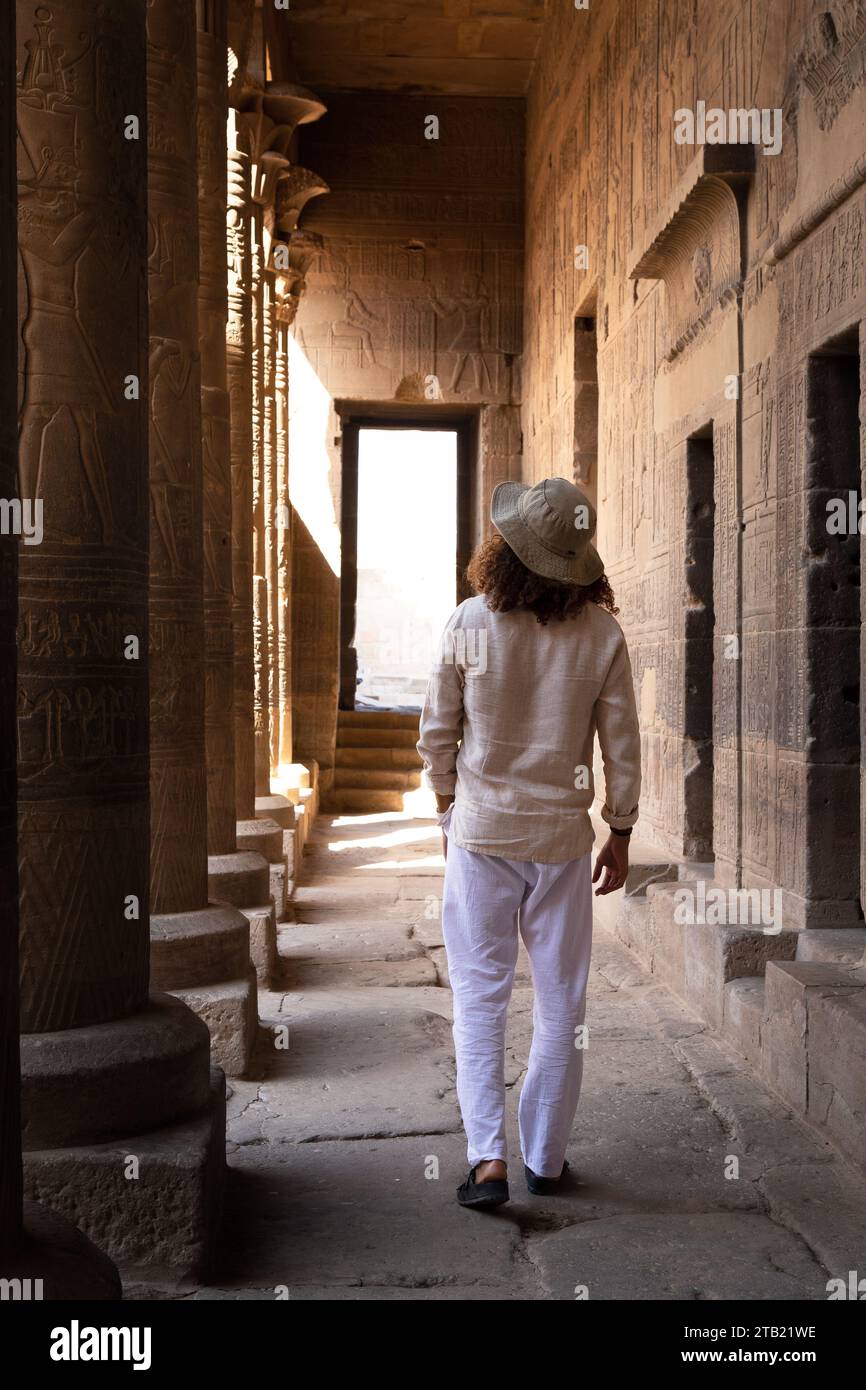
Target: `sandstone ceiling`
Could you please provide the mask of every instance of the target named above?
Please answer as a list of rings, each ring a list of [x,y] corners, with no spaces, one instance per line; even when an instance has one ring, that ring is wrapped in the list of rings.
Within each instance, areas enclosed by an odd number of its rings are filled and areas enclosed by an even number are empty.
[[[520,96],[525,91],[543,20],[545,0],[293,0],[286,18],[290,31],[296,80],[313,88],[375,89],[396,92],[436,92],[446,94]]]

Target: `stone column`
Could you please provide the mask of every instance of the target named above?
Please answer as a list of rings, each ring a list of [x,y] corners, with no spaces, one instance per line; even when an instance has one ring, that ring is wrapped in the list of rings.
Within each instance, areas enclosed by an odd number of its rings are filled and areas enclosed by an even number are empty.
[[[235,585],[234,629],[235,639],[235,720],[237,757],[236,778],[236,809],[239,822],[254,818],[256,792],[267,789],[267,764],[264,729],[267,712],[267,651],[263,561],[264,527],[264,401],[265,354],[264,335],[263,219],[261,204],[253,200],[249,216],[250,242],[249,347],[251,379],[251,456],[249,464],[242,458],[233,460],[234,520],[233,546]]]
[[[17,536],[0,534],[0,1258],[5,1259],[18,1245],[21,1227],[22,1186],[18,1020],[18,889],[16,851],[16,756],[15,749]],[[4,500],[16,497],[16,323],[15,286],[16,245],[15,132],[15,17],[9,6],[0,20],[0,293],[3,297],[0,312],[0,496]]]
[[[273,305],[271,295],[267,222],[268,187],[260,149],[253,165],[253,198],[251,208],[251,292],[249,296],[252,399],[252,449],[251,498],[245,480],[236,493],[252,509],[246,512],[246,524],[236,525],[238,570],[236,621],[236,678],[243,682],[247,698],[236,702],[236,728],[239,746],[244,748],[245,774],[237,779],[239,843],[258,848],[269,861],[270,887],[278,922],[286,920],[288,904],[288,871],[282,829],[273,811],[290,804],[283,798],[270,796],[270,723],[272,660],[272,636],[268,581],[271,565],[269,545],[273,528],[274,372]],[[250,681],[252,693],[252,717],[250,721]]]
[[[275,754],[278,667],[276,646],[277,624],[277,558],[276,554],[277,516],[276,363],[277,343],[275,316],[275,292],[273,263],[271,256],[264,277],[263,310],[264,369],[263,374],[263,498],[262,570],[256,565],[255,582],[263,588],[264,610],[262,616],[264,657],[262,675],[264,710],[261,730],[257,729],[256,796],[270,796],[270,777]]]
[[[21,934],[22,1100],[25,1188],[69,1215],[112,1254],[193,1268],[205,1261],[223,1164],[224,1078],[211,1079],[207,1028],[182,1003],[168,995],[149,995],[148,503],[146,0],[72,0],[60,7],[23,0],[18,5],[19,236],[21,273],[19,483],[23,496],[44,498],[44,540],[19,552],[18,813]]]
[[[225,64],[227,60],[221,13],[211,16],[204,4],[199,6],[198,59],[199,142],[198,147],[199,227],[200,240],[199,315],[203,433],[204,511],[204,588],[206,667],[206,755],[208,794],[208,851],[211,856],[229,853],[235,850],[233,693],[232,594],[231,534],[232,530],[229,427],[230,414],[225,347],[226,294],[225,281],[225,217],[226,189],[222,134],[227,114]]]
[[[18,884],[16,856],[16,602],[18,537],[12,530],[0,536],[0,1278],[20,1282],[19,1297],[109,1299],[120,1298],[120,1279],[114,1266],[71,1224],[31,1200],[22,1205],[21,1119],[18,1027],[19,1019]],[[19,498],[16,480],[16,381],[17,327],[16,323],[15,48],[15,12],[10,5],[0,19],[0,292],[3,298],[0,316],[0,499],[30,504],[30,522],[34,520],[33,499]]]
[[[289,477],[288,406],[288,334],[304,287],[306,270],[322,239],[297,230],[297,222],[308,199],[329,191],[320,177],[270,152],[271,180],[269,219],[273,229],[269,262],[276,316],[274,378],[274,521],[270,568],[267,572],[271,629],[271,768],[284,795],[257,796],[257,812],[270,815],[282,825],[287,879],[287,901],[291,898],[298,871],[303,844],[309,832],[317,794],[311,785],[316,779],[315,768],[293,764],[291,673],[291,515]],[[319,118],[325,107],[312,93],[290,82],[272,83],[263,103],[265,113],[274,124],[271,140],[277,148],[290,148],[286,132],[294,132],[296,126]]]
[[[294,233],[285,238],[281,232],[273,243],[275,338],[274,394],[275,426],[275,516],[271,581],[272,620],[275,634],[272,649],[276,684],[271,713],[271,770],[285,794],[257,798],[257,810],[276,819],[283,828],[283,848],[286,859],[287,897],[290,901],[297,877],[301,853],[301,832],[305,829],[310,800],[300,785],[303,771],[293,765],[291,639],[292,607],[292,536],[289,463],[288,399],[289,379],[289,334],[303,289],[305,270],[322,240],[314,234]],[[277,186],[277,206],[281,205],[281,179]]]
[[[325,107],[312,93],[288,81],[269,82],[265,92],[247,91],[243,121],[253,155],[253,201],[262,230],[262,269],[260,353],[253,379],[262,401],[257,413],[261,426],[260,448],[254,448],[253,569],[255,632],[254,695],[255,722],[254,739],[255,809],[258,821],[244,825],[244,834],[256,834],[271,864],[271,889],[281,918],[291,916],[289,902],[299,854],[298,817],[306,813],[296,807],[302,796],[300,787],[288,783],[303,772],[291,766],[290,756],[280,776],[288,796],[271,789],[271,776],[279,767],[280,710],[280,545],[288,537],[287,414],[286,361],[278,365],[280,323],[276,320],[294,300],[285,294],[287,280],[296,288],[286,237],[292,233],[305,200],[327,190],[322,181],[304,170],[300,181],[288,154],[297,125],[320,117]],[[280,467],[278,428],[277,374],[281,369],[283,400],[282,441],[285,449],[283,511],[279,513]],[[266,818],[280,827],[280,840],[269,832],[265,849],[262,824]],[[290,689],[290,672],[283,660],[283,691]],[[282,643],[284,659],[288,647],[284,608]],[[284,581],[287,576],[288,554],[284,553]],[[287,181],[293,192],[285,197]]]
[[[151,722],[151,979],[154,986],[174,992],[209,1025],[213,1060],[233,1076],[247,1071],[257,1030],[257,980],[250,964],[249,920],[236,907],[208,903],[207,798],[205,763],[205,655],[203,591],[202,424],[197,292],[199,267],[196,74],[197,60],[196,0],[151,0],[148,10],[148,120],[150,480],[151,524],[150,608]]]
[[[229,318],[227,334],[229,383],[232,405],[232,532],[234,679],[234,720],[236,747],[236,830],[238,850],[261,854],[268,862],[268,888],[274,907],[274,922],[285,919],[287,872],[282,847],[282,829],[273,819],[256,815],[256,784],[262,778],[260,729],[267,718],[267,706],[262,706],[261,660],[267,649],[266,598],[262,574],[264,431],[263,385],[266,371],[264,332],[264,222],[262,201],[255,196],[260,175],[255,159],[254,132],[233,108],[229,124],[229,220],[228,224]],[[244,83],[237,84],[238,99],[243,103]]]
[[[228,59],[225,0],[199,0],[198,63],[199,111],[198,129],[200,262],[199,321],[203,421],[205,593],[208,891],[211,901],[229,903],[241,910],[250,924],[250,953],[259,978],[266,983],[276,962],[275,912],[270,898],[268,865],[262,855],[237,842],[235,805],[234,548],[234,458],[242,456],[249,426],[249,396],[239,364],[244,362],[243,309],[248,274],[244,211],[249,202],[243,152],[237,148],[232,117],[227,143],[228,98],[227,81]]]
[[[277,468],[276,517],[276,617],[277,695],[275,716],[277,731],[272,761],[275,770],[289,766],[293,759],[291,693],[291,528],[288,438],[288,338],[290,321],[285,297],[277,294],[277,343],[275,377],[276,464]]]
[[[273,763],[275,769],[287,770],[293,762],[291,642],[291,593],[292,545],[288,412],[290,331],[305,287],[305,276],[313,257],[322,245],[321,236],[294,230],[275,243],[274,254],[279,266],[275,279],[277,345],[275,379],[277,501],[277,642],[278,690],[276,715],[277,737]],[[277,196],[278,217],[286,213],[286,205],[282,190],[286,179],[292,183],[288,173],[279,181]],[[293,208],[289,220],[296,220]]]

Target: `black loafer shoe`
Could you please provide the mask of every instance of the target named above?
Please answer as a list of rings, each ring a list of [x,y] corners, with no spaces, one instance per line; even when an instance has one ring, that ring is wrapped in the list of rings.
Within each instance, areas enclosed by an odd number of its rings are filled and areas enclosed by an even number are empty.
[[[475,1182],[476,1167],[472,1167],[466,1180],[457,1190],[457,1201],[462,1206],[483,1209],[492,1209],[508,1202],[510,1194],[507,1180],[492,1180],[481,1182]]]
[[[537,1175],[525,1164],[524,1171],[529,1192],[534,1195],[549,1195],[557,1191],[563,1178],[570,1166],[567,1160],[565,1160],[559,1178],[548,1178]]]

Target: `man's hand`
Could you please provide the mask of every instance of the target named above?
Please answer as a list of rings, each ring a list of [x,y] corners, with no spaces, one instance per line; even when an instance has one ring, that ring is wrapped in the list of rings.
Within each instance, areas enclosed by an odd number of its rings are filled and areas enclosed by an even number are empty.
[[[629,859],[629,837],[610,834],[606,842],[598,854],[592,878],[593,883],[597,882],[601,876],[601,883],[595,891],[595,896],[604,895],[617,890],[624,885],[628,871]]]
[[[443,815],[453,803],[454,799],[454,795],[444,796],[437,793],[436,798],[437,813]],[[447,836],[443,828],[441,833],[442,837],[443,857],[447,859],[447,846],[448,848]]]

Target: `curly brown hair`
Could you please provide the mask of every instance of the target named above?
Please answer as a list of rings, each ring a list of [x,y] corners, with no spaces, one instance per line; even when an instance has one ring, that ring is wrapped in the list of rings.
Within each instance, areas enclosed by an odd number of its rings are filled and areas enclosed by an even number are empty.
[[[466,571],[468,579],[476,593],[485,596],[489,610],[506,612],[519,608],[531,610],[540,624],[545,625],[552,619],[563,620],[577,616],[588,602],[594,603],[615,615],[619,612],[610,583],[604,574],[591,584],[585,585],[548,579],[529,570],[523,563],[501,535],[497,532],[476,550]]]

